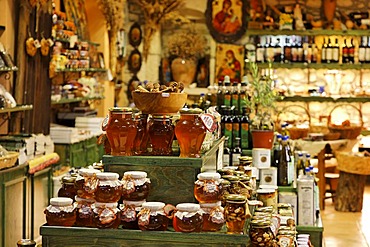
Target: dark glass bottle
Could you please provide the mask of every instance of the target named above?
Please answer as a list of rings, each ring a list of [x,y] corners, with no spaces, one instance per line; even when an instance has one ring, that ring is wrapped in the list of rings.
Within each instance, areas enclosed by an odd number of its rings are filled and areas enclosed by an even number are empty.
[[[358,55],[359,63],[365,63],[366,61],[365,57],[366,57],[367,38],[366,36],[361,38],[361,42],[359,46]]]
[[[335,42],[332,47],[332,59],[333,63],[338,63],[339,61],[339,50],[338,37],[337,39],[336,37]],[[349,49],[351,49],[350,47]]]
[[[223,157],[223,167],[228,166],[232,165],[231,164],[231,152],[229,146],[228,148],[229,137],[226,137],[224,142]]]
[[[231,106],[231,97],[232,97],[231,93],[230,84],[230,80],[229,76],[225,76],[224,81],[224,105],[229,106]]]
[[[279,162],[278,171],[278,186],[287,186],[288,184],[288,169],[290,161],[290,156],[288,151],[287,142],[288,138],[289,137],[286,136],[282,137],[282,149],[280,158]]]
[[[349,63],[354,63],[355,51],[355,46],[353,44],[353,39],[351,39],[351,41],[349,45]]]
[[[326,63],[327,61],[326,55],[327,45],[325,38],[324,37],[321,51],[321,63]]]
[[[239,137],[235,137],[234,140],[234,147],[232,153],[232,159],[231,164],[234,166],[238,166],[239,162],[239,157],[242,156],[242,150],[240,146],[240,139]]]
[[[281,143],[282,137],[279,133],[277,136],[276,134],[276,140],[274,144],[273,151],[273,159],[272,166],[275,167],[279,168],[280,161],[282,150],[282,145]]]
[[[349,63],[349,47],[347,45],[346,39],[344,39],[344,45],[342,49],[342,63]]]
[[[282,46],[279,38],[277,38],[277,41],[274,47],[275,48],[274,55],[274,62],[278,62],[278,63],[282,62],[283,47]]]
[[[297,39],[297,62],[303,62],[304,60],[304,54],[302,42],[302,38],[300,37],[298,38]]]
[[[235,81],[233,83],[231,94],[231,106],[235,107],[234,108],[234,114],[239,114],[239,94],[238,83],[239,82]]]
[[[297,177],[303,176],[305,172],[305,166],[303,157],[303,153],[298,153],[298,157],[296,169],[296,173]]]
[[[233,147],[233,142],[232,144],[233,136],[233,116],[231,115],[231,111],[230,107],[227,107],[224,112],[225,116],[224,121],[224,136],[229,138],[228,147],[231,148]]]
[[[242,115],[240,119],[240,128],[241,146],[242,149],[251,149],[251,136],[249,130],[250,121],[249,118],[248,114],[249,114],[248,108],[245,106],[243,106],[242,111]]]
[[[265,48],[262,44],[262,39],[260,36],[259,41],[257,44],[256,51],[256,61],[261,63],[265,62]]]
[[[239,137],[240,139],[240,117],[236,111],[235,108],[233,112],[232,125],[233,126],[232,135],[233,139],[235,140],[236,137]]]
[[[243,76],[241,84],[241,86],[239,94],[239,110],[241,113],[243,108],[246,104],[247,99],[248,101],[248,80],[247,76]]]
[[[286,38],[284,49],[284,62],[286,63],[290,63],[292,60],[292,47],[290,43],[290,39],[288,38]]]
[[[223,85],[222,81],[219,81],[218,83],[217,98],[217,106],[220,110],[221,105],[223,105],[224,104]]]
[[[328,42],[326,50],[326,62],[328,63],[332,63],[333,61],[333,46],[332,46],[330,38],[328,38]]]
[[[291,48],[291,52],[292,56],[291,54],[292,57],[291,62],[298,62],[298,46],[297,39],[294,35],[293,37],[293,43]]]

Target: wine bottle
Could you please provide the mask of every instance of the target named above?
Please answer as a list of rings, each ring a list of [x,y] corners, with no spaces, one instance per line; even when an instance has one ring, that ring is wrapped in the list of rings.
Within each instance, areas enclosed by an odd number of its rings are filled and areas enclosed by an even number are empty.
[[[339,50],[338,37],[337,39],[336,37],[335,42],[332,47],[332,62],[334,63],[338,63],[339,61]]]
[[[232,151],[232,160],[231,162],[232,166],[238,166],[239,162],[239,158],[242,154],[242,150],[240,146],[240,138],[238,137],[237,136],[234,140],[234,147]]]
[[[342,49],[342,63],[349,63],[349,48],[346,42],[346,39],[344,39],[344,45]]]
[[[249,127],[250,122],[248,114],[249,112],[247,107],[243,105],[242,110],[242,115],[240,119],[240,130],[241,144],[241,148],[244,149],[251,149],[251,145]]]
[[[361,43],[359,47],[358,54],[359,63],[365,63],[366,61],[366,55],[367,41],[367,37],[365,36],[361,38]]]
[[[265,48],[262,44],[262,38],[260,38],[258,44],[257,42],[256,53],[256,61],[260,63],[266,62],[265,61]]]
[[[324,37],[321,51],[321,63],[327,63],[326,53],[327,51],[326,52],[327,48],[327,44],[325,39]]]
[[[234,107],[234,114],[238,115],[239,113],[239,95],[238,82],[234,80],[231,93],[231,106]]]
[[[284,58],[284,62],[286,63],[290,63],[292,60],[292,47],[290,43],[290,39],[288,38],[286,38],[284,49],[284,56],[283,54]]]
[[[333,61],[333,46],[332,46],[330,38],[328,38],[328,42],[326,50],[326,62],[328,63],[332,63]]]
[[[351,41],[349,47],[349,63],[354,63],[355,57],[355,46],[353,44],[353,38],[351,38]]]
[[[230,81],[230,77],[226,75],[224,78],[224,105],[229,106],[231,106],[231,99],[232,95],[231,94]]]
[[[368,37],[367,36],[368,40],[366,48],[365,57],[365,61],[366,63],[370,63],[370,38]]]

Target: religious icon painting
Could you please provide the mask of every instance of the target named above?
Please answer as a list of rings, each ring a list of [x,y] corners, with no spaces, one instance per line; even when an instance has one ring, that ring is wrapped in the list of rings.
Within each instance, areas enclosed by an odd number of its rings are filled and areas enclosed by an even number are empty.
[[[139,46],[142,40],[142,31],[140,25],[136,22],[130,27],[129,36],[129,42],[132,46],[137,47]]]
[[[138,49],[134,49],[130,54],[128,60],[128,67],[129,71],[133,73],[137,73],[140,69],[142,65],[142,56]]]
[[[244,65],[244,50],[243,46],[227,44],[218,44],[216,50],[216,67],[215,82],[217,85],[218,81],[223,81],[226,75],[230,77],[231,84],[235,81],[239,83],[241,82],[242,73]]]
[[[207,26],[212,36],[217,42],[224,43],[232,43],[238,40],[242,37],[246,30],[247,24],[246,12],[247,6],[246,0],[208,0],[206,14]]]

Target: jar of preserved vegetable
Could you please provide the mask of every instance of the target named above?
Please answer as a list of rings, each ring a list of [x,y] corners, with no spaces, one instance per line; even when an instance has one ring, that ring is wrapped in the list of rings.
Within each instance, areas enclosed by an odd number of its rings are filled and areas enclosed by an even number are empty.
[[[173,226],[175,231],[180,232],[200,232],[202,229],[203,220],[201,211],[200,210],[200,206],[199,204],[191,203],[181,203],[176,206],[176,212],[173,219]]]
[[[135,124],[132,118],[132,109],[125,107],[114,107],[109,109],[109,117],[103,121],[102,129],[106,131],[106,134],[111,147],[111,155],[122,156],[129,156],[133,155],[133,147],[135,138],[137,131]]]
[[[165,204],[161,202],[146,202],[142,204],[142,208],[138,215],[138,225],[140,230],[157,231],[166,231],[168,227],[169,220],[167,216],[164,211]]]
[[[207,231],[213,232],[216,231],[220,231],[225,222],[224,213],[224,209],[221,205],[221,201],[219,201],[215,203],[202,203],[201,202],[200,207],[202,211],[203,222],[202,231],[208,232]]]
[[[75,199],[77,204],[76,209],[76,221],[75,226],[86,227],[95,227],[93,219],[94,218],[93,211],[93,205],[96,201],[92,199],[85,199],[77,197]]]
[[[119,210],[117,207],[117,203],[102,203],[96,202],[94,205],[93,214],[94,212],[94,225],[98,228],[105,229],[109,228],[114,229],[118,228],[120,224]]]
[[[123,201],[123,203],[120,208],[120,216],[122,227],[126,229],[139,229],[138,224],[138,214],[141,210],[142,208],[142,204],[146,201],[144,200],[140,201]]]
[[[279,246],[290,247],[295,247],[294,241],[295,239],[296,232],[291,230],[281,230],[279,229],[277,236],[277,241]]]
[[[225,214],[225,216],[227,231],[228,234],[244,234],[244,226],[246,219],[250,217],[251,216],[249,212],[249,210],[246,203],[246,197],[242,195],[230,194],[226,197]]]
[[[257,192],[257,199],[262,202],[264,206],[272,206],[276,211],[277,206],[276,201],[277,203],[276,193],[275,189],[258,189]]]
[[[174,130],[174,126],[172,123],[170,116],[164,115],[153,115],[149,123],[149,135],[152,146],[152,155],[165,156],[172,154],[172,144],[175,134]]]
[[[58,197],[65,197],[70,198],[73,200],[75,199],[76,193],[75,185],[74,185],[76,178],[77,175],[65,175],[67,176],[63,176],[61,180],[62,186],[58,191]]]
[[[258,247],[256,246],[261,246],[272,247],[274,242],[274,235],[271,229],[271,222],[268,220],[262,219],[258,219],[260,220],[252,220],[250,226],[249,234],[251,241],[252,245]]]
[[[51,198],[50,201],[50,205],[46,208],[44,212],[46,215],[46,220],[48,225],[51,226],[62,226],[69,227],[74,225],[76,221],[76,212],[75,207],[73,204],[73,200],[70,198],[63,197],[60,197],[56,198]]]
[[[240,182],[240,178],[239,176],[231,175],[226,175],[222,177],[222,178],[230,182],[229,193],[230,194],[241,194],[241,188],[239,182]]]
[[[197,176],[198,180],[196,182],[195,180],[194,191],[194,195],[196,199],[197,199],[199,203],[213,203],[221,200],[222,198],[222,190],[221,177],[219,173],[211,172],[202,172],[204,173],[199,173]]]
[[[149,194],[151,183],[149,178],[147,178],[147,173],[142,171],[127,171],[126,173],[125,171],[122,181],[122,198],[123,200],[132,201],[139,201],[146,200]]]
[[[180,118],[176,125],[175,132],[180,148],[180,157],[186,157],[199,158],[200,156],[201,147],[206,135],[206,129],[199,115],[203,112],[201,108],[183,108],[180,112]]]
[[[108,172],[97,173],[96,176],[98,179],[98,183],[97,188],[95,194],[95,200],[98,202],[117,202],[120,200],[122,192],[122,185],[120,181],[118,180],[119,176],[119,174],[118,173]]]
[[[96,174],[101,172],[99,170],[83,168],[79,170],[79,174],[76,179],[75,182],[76,195],[81,198],[86,199],[92,199],[94,198],[94,194],[97,188],[98,182],[98,178],[97,180]]]

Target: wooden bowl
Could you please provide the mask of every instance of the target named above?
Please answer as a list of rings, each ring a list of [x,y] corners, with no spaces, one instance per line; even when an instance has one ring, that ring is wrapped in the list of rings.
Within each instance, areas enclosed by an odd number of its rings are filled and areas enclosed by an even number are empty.
[[[182,108],[186,102],[187,98],[187,93],[165,93],[157,92],[159,93],[145,92],[137,92],[133,91],[132,94],[133,100],[137,108],[146,114],[174,114],[178,112]]]

